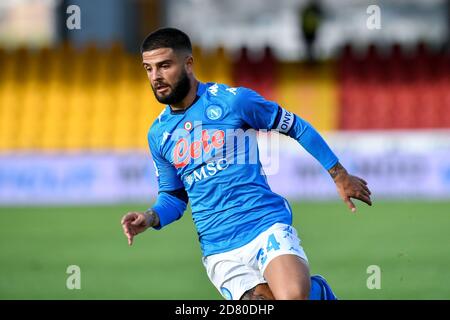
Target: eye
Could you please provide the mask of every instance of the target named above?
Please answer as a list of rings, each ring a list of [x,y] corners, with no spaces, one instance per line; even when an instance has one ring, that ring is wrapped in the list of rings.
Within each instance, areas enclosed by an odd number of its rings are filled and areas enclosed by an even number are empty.
[[[166,63],[165,63],[161,65],[161,68],[166,69],[170,67],[170,64]]]

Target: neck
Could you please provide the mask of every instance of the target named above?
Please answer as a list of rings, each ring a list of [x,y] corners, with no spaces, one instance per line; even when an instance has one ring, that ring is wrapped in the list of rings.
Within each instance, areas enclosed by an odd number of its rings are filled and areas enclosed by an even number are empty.
[[[191,88],[185,98],[180,102],[179,103],[170,105],[170,106],[173,111],[180,111],[184,110],[190,106],[194,101],[196,97],[197,90],[199,82],[196,78],[191,78],[190,80]]]

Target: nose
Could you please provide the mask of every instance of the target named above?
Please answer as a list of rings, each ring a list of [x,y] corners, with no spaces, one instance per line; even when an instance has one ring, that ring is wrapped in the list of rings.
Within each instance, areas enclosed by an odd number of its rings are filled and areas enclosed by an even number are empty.
[[[157,68],[153,69],[150,73],[150,80],[153,82],[161,80],[162,78],[161,74]]]

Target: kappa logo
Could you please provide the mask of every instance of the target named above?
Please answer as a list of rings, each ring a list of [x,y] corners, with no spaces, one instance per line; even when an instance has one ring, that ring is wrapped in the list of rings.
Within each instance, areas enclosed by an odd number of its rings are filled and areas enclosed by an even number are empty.
[[[158,118],[158,121],[160,124],[161,120],[161,119],[166,110],[167,109],[163,109],[160,113],[157,118]]]
[[[206,116],[211,120],[217,120],[221,117],[223,113],[223,109],[219,106],[215,105],[211,105],[207,107],[206,112]]]
[[[218,90],[219,88],[217,83],[216,83],[212,85],[208,88],[208,90],[210,93],[211,94],[215,96],[217,96]]]
[[[171,135],[172,134],[166,131],[163,133],[162,141],[161,139],[161,144],[162,146]]]
[[[228,88],[225,90],[233,94],[234,95],[238,94],[237,93],[237,89],[239,88],[237,88],[231,87],[233,88]]]

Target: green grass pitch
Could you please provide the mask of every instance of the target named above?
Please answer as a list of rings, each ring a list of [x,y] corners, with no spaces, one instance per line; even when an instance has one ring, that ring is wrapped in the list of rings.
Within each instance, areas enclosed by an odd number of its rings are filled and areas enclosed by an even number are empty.
[[[45,207],[0,208],[0,299],[222,299],[207,277],[201,262],[200,250],[190,213],[186,213],[182,219],[160,231],[150,230],[136,238],[133,246],[129,248],[120,224],[120,217],[127,211],[146,209],[144,205],[135,205],[113,206]],[[370,208],[358,202],[358,213],[352,214],[342,202],[315,202],[293,203],[294,224],[298,231],[309,259],[312,273],[319,273],[325,276],[340,299],[450,299],[450,202],[400,202],[377,202]],[[68,265],[78,265],[81,269],[81,290],[66,289],[67,270]],[[369,290],[366,284],[368,276],[367,267],[375,264],[381,268],[381,288]]]

